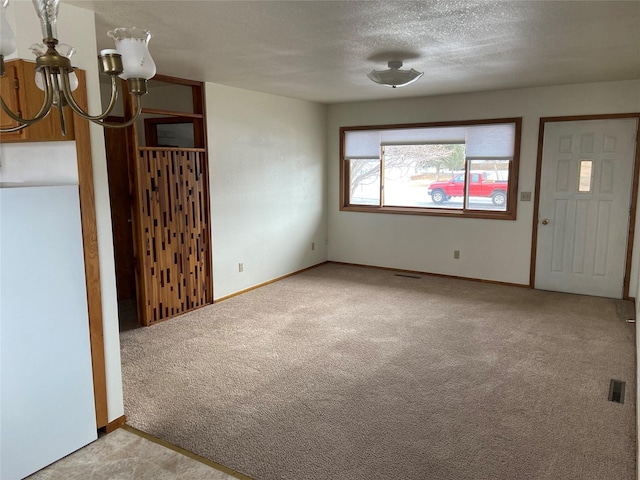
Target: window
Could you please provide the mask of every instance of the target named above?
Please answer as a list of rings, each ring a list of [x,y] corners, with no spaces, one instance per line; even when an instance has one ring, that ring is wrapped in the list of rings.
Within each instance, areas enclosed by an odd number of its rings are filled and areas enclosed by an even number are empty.
[[[521,118],[468,122],[370,127],[341,127],[341,210],[378,213],[392,213],[506,219],[516,219],[517,177]]]
[[[581,160],[580,163],[579,173],[578,192],[585,193],[591,193],[592,189],[593,175],[593,160]]]

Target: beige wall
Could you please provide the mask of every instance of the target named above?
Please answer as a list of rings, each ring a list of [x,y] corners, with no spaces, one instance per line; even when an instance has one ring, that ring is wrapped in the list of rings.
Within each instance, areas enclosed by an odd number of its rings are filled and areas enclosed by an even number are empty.
[[[518,201],[518,217],[516,221],[485,220],[476,219],[373,214],[339,211],[339,127],[344,126],[523,117],[519,183],[520,192],[534,192],[538,141],[539,117],[630,112],[640,112],[640,81],[619,82],[562,86],[369,102],[349,103],[330,105],[328,113],[328,153],[329,259],[339,261],[398,268],[520,284],[529,284],[533,212],[533,202]],[[453,249],[461,251],[459,260],[453,260]],[[638,269],[638,253],[633,259],[634,271]],[[632,278],[631,292],[635,292],[637,278]]]
[[[325,160],[326,136],[326,107],[319,104],[222,86],[208,83],[206,87],[206,98],[211,188],[214,298],[218,298],[324,261],[327,257],[326,176]],[[244,263],[244,271],[239,273],[238,263]]]

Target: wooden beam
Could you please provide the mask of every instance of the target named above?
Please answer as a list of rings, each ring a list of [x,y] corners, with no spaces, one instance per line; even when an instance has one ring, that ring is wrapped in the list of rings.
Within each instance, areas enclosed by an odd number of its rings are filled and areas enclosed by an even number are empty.
[[[77,116],[74,120],[74,128],[77,157],[82,231],[83,239],[86,283],[92,363],[97,428],[105,427],[108,423],[106,378],[101,291],[100,269],[99,264],[98,243],[91,147],[89,122]],[[75,93],[76,100],[83,109],[87,109],[86,77],[84,70],[76,70],[80,86]]]

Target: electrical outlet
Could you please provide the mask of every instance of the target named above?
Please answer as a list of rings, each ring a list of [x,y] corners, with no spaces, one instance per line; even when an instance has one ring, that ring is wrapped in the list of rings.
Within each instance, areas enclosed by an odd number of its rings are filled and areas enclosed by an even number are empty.
[[[453,258],[455,259],[459,259],[460,257],[460,251],[458,250],[454,250],[453,254]]]
[[[311,245],[311,250],[314,251],[315,249],[315,244],[313,241]]]
[[[244,266],[243,268],[243,263],[239,263],[238,266],[238,270],[241,274],[243,272]]]

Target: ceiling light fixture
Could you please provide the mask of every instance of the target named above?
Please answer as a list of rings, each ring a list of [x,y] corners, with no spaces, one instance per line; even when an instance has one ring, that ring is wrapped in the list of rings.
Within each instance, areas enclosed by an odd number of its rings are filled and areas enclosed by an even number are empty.
[[[32,0],[40,19],[43,35],[43,44],[34,44],[29,48],[36,56],[36,85],[45,92],[44,100],[39,112],[32,118],[26,119],[11,111],[0,96],[0,107],[19,125],[0,130],[5,133],[20,130],[36,123],[46,117],[54,106],[59,112],[62,133],[66,135],[66,131],[63,107],[68,105],[74,113],[103,127],[120,128],[133,124],[140,114],[142,109],[140,97],[147,93],[147,80],[155,76],[156,68],[148,50],[148,42],[151,36],[150,32],[139,28],[116,28],[106,34],[115,40],[116,49],[102,50],[98,56],[100,72],[111,77],[111,98],[106,110],[99,115],[91,116],[78,105],[71,92],[79,85],[70,59],[75,51],[73,47],[57,42],[57,20],[59,0]],[[105,118],[109,115],[115,105],[118,93],[116,76],[126,80],[129,92],[135,98],[135,112],[132,118],[122,123],[105,122]],[[0,77],[5,75],[4,56],[14,53],[16,49],[15,35],[8,23],[5,10],[9,0],[0,0]]]
[[[403,61],[389,61],[388,64],[389,69],[380,71],[374,69],[367,75],[369,79],[376,83],[393,88],[406,86],[418,80],[425,73],[416,71],[415,69],[407,70],[400,70],[403,64]]]

